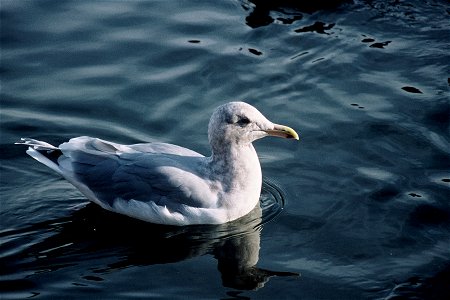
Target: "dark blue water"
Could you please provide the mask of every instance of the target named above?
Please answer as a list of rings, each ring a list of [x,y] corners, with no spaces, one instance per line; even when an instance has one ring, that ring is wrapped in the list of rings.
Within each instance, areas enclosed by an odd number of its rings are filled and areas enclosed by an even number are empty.
[[[316,1],[313,6],[284,0],[274,4],[257,1],[21,1],[1,1],[1,75],[0,298],[5,299],[78,299],[82,297],[101,299],[167,298],[171,299],[450,299],[450,143],[449,50],[450,6],[447,1]],[[267,138],[255,143],[263,168],[264,183],[260,207],[241,220],[220,226],[166,227],[143,223],[106,212],[89,202],[68,183],[26,155],[23,147],[12,145],[21,137],[31,137],[57,144],[77,135],[91,135],[125,144],[157,140],[178,144],[208,155],[207,123],[214,107],[231,100],[246,100],[273,121],[294,127],[301,135],[301,143]]]

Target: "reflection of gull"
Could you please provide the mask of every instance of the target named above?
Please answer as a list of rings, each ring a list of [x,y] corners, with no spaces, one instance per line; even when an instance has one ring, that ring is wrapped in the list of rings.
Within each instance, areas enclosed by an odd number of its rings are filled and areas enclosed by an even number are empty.
[[[234,220],[247,214],[254,208],[259,199],[262,181],[260,163],[251,142],[268,135],[298,139],[297,133],[291,128],[271,123],[254,106],[241,102],[231,102],[217,108],[210,119],[208,130],[209,141],[212,149],[212,156],[205,157],[191,150],[170,144],[158,143],[123,145],[88,137],[75,138],[56,147],[44,142],[31,139],[22,139],[21,144],[29,145],[28,154],[62,175],[92,201],[109,210],[154,223],[177,225],[200,224],[219,224]]]
[[[4,267],[3,271],[15,274],[27,274],[27,280],[36,292],[33,281],[41,282],[44,276],[47,283],[56,277],[47,273],[64,274],[70,282],[96,277],[97,282],[109,278],[121,278],[110,274],[136,266],[151,266],[156,272],[148,272],[148,268],[142,268],[140,281],[152,280],[156,276],[161,285],[176,280],[176,274],[164,276],[160,276],[161,264],[174,263],[205,255],[215,255],[224,286],[241,290],[261,289],[271,276],[299,276],[295,273],[271,271],[256,267],[259,258],[262,209],[259,205],[243,218],[221,225],[200,225],[183,227],[163,226],[142,222],[104,211],[93,205],[88,205],[68,217],[35,224],[28,228],[23,228],[16,232],[9,232],[10,236],[24,235],[29,246],[6,253],[0,253],[0,263]],[[48,230],[56,234],[34,243],[29,240],[31,232],[39,240]],[[211,277],[209,273],[203,279],[207,284]],[[142,232],[146,233],[143,240]],[[33,275],[29,276],[31,270]]]

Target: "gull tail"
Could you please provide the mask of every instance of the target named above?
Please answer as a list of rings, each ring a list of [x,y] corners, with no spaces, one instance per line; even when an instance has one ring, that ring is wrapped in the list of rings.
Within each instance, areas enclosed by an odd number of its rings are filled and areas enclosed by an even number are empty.
[[[62,172],[60,168],[58,163],[58,159],[62,154],[61,150],[57,147],[45,142],[29,138],[20,138],[22,139],[14,144],[27,145],[29,147],[26,153],[35,159],[58,173],[62,175]]]
[[[36,150],[59,150],[58,148],[48,143],[41,141],[29,138],[21,138],[20,141],[19,141],[14,144],[20,144],[27,145],[31,147]]]

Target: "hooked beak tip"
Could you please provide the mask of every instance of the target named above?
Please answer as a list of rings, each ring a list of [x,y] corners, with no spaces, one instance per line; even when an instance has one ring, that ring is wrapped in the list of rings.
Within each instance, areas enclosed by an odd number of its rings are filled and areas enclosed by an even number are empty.
[[[266,130],[266,133],[271,136],[275,136],[284,138],[291,139],[299,140],[299,136],[295,130],[287,126],[276,124],[275,123],[273,129],[269,130]]]

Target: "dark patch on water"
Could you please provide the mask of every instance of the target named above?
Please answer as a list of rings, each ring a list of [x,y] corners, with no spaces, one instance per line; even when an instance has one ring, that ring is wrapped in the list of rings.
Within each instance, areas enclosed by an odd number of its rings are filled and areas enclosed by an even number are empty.
[[[4,293],[18,291],[33,289],[38,286],[33,281],[25,279],[9,280],[5,279],[7,280],[1,280],[0,283],[0,292]]]
[[[104,280],[104,279],[98,276],[88,275],[81,277],[89,281],[91,281],[100,282]]]
[[[439,103],[435,103],[432,108],[424,112],[422,118],[423,122],[434,129],[444,133],[450,128],[450,117],[449,119],[450,111],[450,101],[443,101]]]
[[[320,10],[331,10],[345,3],[352,3],[352,0],[335,0],[303,1],[287,0],[275,1],[253,0],[249,1],[254,5],[243,5],[244,9],[251,11],[246,18],[247,25],[254,28],[266,26],[274,22],[274,18],[270,15],[273,13],[285,13],[286,10],[306,13],[310,14]],[[294,16],[296,17],[286,19],[285,17],[277,18],[284,24],[292,24],[293,22],[302,18],[301,16]]]
[[[373,43],[371,44],[368,46],[371,48],[375,48],[384,49],[387,45],[391,43],[393,41],[377,42],[374,41],[377,41],[373,38],[368,38],[364,35],[362,36],[366,37],[360,41],[363,43]],[[376,42],[374,43],[372,42]]]
[[[412,212],[409,217],[409,224],[414,227],[441,226],[445,226],[450,225],[450,210],[447,208],[438,207],[430,204],[421,204],[415,208]]]
[[[409,86],[405,86],[400,89],[402,89],[410,93],[418,93],[422,94],[423,92],[417,88]]]
[[[249,48],[248,51],[253,54],[257,56],[259,56],[263,54],[262,52],[252,48]]]
[[[450,263],[441,267],[439,272],[432,277],[421,277],[415,276],[410,278],[403,282],[397,282],[392,290],[384,299],[389,300],[424,299],[450,299],[450,290],[449,286],[450,278]]]
[[[400,190],[394,186],[387,186],[373,192],[368,197],[372,200],[383,202],[390,201],[395,198],[402,193],[401,192]]]
[[[315,32],[321,34],[330,34],[324,31],[329,30],[333,28],[335,24],[334,23],[328,24],[319,21],[317,22],[316,22],[312,25],[303,27],[295,30],[295,32],[300,33],[311,32]]]
[[[391,44],[391,41],[386,41],[384,42],[379,42],[371,44],[369,47],[374,48],[384,49],[390,42]]]
[[[326,58],[320,57],[322,58],[318,58],[312,61],[311,63],[315,63],[323,60]]]
[[[353,103],[350,105],[356,107],[360,109],[364,109],[364,107],[359,105],[360,104],[354,103]]]
[[[408,195],[414,198],[421,198],[422,196],[422,195],[415,193],[409,193]]]

